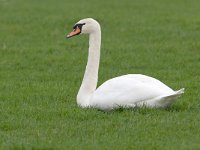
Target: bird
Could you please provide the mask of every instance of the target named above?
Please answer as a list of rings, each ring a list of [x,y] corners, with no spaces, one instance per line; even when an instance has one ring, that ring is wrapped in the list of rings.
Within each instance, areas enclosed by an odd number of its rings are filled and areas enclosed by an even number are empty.
[[[92,18],[85,18],[77,22],[73,27],[73,31],[67,34],[66,38],[70,38],[82,34],[89,34],[89,41],[88,58],[82,83],[79,90],[76,98],[78,106],[85,108],[95,108],[104,111],[108,111],[120,108],[148,107],[151,108],[165,108],[171,106],[177,99],[180,95],[184,93],[184,88],[179,90],[175,91],[160,81],[152,77],[140,74],[128,74],[113,78],[108,80],[101,85],[97,89],[98,74],[100,59],[101,35],[101,27],[98,21]]]

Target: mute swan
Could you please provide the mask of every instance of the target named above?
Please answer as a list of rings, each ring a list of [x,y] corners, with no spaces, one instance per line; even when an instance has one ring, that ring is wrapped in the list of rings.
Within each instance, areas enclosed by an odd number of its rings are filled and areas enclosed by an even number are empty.
[[[163,108],[169,106],[184,92],[184,88],[177,91],[175,91],[170,88],[157,79],[147,76],[139,74],[130,74],[117,77],[111,79],[102,84],[101,86],[96,89],[97,85],[98,77],[98,73],[100,56],[101,34],[101,28],[98,22],[91,18],[87,18],[81,20],[74,25],[73,31],[68,34],[67,38],[83,33],[84,34],[89,34],[89,51],[88,60],[83,80],[77,96],[77,102],[79,106],[84,107],[92,107],[107,111],[120,107],[133,107],[137,106],[138,107],[142,106],[151,107],[159,107]]]

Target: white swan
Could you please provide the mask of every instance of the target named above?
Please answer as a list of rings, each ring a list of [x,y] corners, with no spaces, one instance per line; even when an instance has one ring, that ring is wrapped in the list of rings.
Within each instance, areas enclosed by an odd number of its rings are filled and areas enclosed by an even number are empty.
[[[158,80],[154,78],[148,76],[137,74],[130,74],[117,77],[111,79],[102,84],[99,88],[96,89],[97,85],[98,77],[98,73],[100,56],[101,34],[101,29],[99,23],[95,20],[91,18],[87,18],[81,20],[75,24],[72,32],[67,35],[67,38],[77,35],[82,33],[89,34],[89,53],[88,60],[83,80],[77,96],[77,102],[79,106],[84,107],[92,107],[97,108],[103,110],[111,110],[115,108],[122,107],[133,107],[137,106],[156,107],[165,107],[169,106],[174,103],[177,97],[184,93],[184,89],[176,91],[173,90]]]

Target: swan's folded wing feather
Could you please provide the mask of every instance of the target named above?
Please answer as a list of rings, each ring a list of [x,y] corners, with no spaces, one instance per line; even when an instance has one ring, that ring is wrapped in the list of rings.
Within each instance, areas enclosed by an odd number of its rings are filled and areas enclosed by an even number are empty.
[[[141,75],[124,75],[126,76],[122,76],[111,79],[102,84],[93,94],[91,100],[91,104],[94,106],[102,108],[108,107],[112,107],[120,105],[122,106],[136,103],[142,101],[154,98],[155,97],[167,94],[170,94],[174,92],[173,90],[168,87],[158,80],[147,76]]]

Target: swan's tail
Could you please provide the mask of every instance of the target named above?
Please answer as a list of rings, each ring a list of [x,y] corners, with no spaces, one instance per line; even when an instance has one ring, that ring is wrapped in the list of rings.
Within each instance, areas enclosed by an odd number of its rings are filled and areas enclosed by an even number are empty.
[[[160,102],[160,105],[161,103],[163,107],[167,107],[174,103],[177,99],[179,97],[183,94],[185,89],[183,88],[177,91],[175,91],[175,93],[171,95],[165,97],[164,96]]]
[[[174,93],[170,95],[160,96],[150,100],[146,101],[142,102],[144,103],[139,103],[139,105],[137,103],[137,106],[145,105],[145,106],[150,107],[160,107],[162,108],[167,107],[174,103],[177,99],[179,97],[184,93],[184,88],[183,88],[179,90],[174,92]]]
[[[174,92],[177,93],[179,95],[183,94],[185,89],[183,88],[177,91]]]

